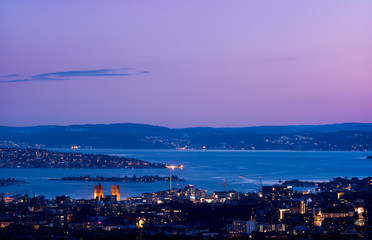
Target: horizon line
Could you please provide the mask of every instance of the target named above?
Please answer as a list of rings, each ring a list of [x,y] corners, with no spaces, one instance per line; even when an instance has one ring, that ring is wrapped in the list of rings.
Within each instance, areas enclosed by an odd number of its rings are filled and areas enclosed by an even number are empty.
[[[245,128],[266,127],[282,127],[303,126],[324,126],[331,125],[352,124],[372,124],[372,122],[337,122],[333,123],[315,124],[294,124],[272,125],[252,125],[248,126],[220,127],[199,126],[191,127],[169,127],[155,124],[143,123],[120,122],[119,122],[115,123],[94,123],[72,124],[68,124],[66,125],[62,124],[60,125],[56,124],[32,125],[16,126],[4,125],[0,125],[0,127],[19,128],[45,127],[69,127],[74,126],[95,125],[117,125],[121,124],[136,125],[144,125],[156,127],[161,127],[171,129],[179,129],[200,128],[210,128],[214,129],[225,128]]]

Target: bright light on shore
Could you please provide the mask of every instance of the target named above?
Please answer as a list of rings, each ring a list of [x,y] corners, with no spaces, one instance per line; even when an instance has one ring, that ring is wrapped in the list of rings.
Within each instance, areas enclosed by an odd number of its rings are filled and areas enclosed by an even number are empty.
[[[183,169],[185,167],[182,165],[166,165],[166,167],[173,170],[177,168]]]

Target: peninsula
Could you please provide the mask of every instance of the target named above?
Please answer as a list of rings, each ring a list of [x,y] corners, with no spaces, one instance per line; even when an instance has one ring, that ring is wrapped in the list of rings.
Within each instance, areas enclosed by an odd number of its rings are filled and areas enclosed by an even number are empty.
[[[93,177],[89,176],[69,177],[65,177],[58,179],[49,179],[53,181],[59,180],[66,181],[84,181],[105,182],[142,182],[149,183],[161,181],[170,181],[170,176],[162,177],[157,175],[153,176],[146,176],[148,175],[137,177],[135,174],[131,177],[126,176],[122,177],[105,177],[101,176]],[[185,181],[185,180],[175,175],[172,175],[172,181]]]
[[[18,180],[17,180],[14,178],[6,178],[8,179],[3,178],[5,179],[0,179],[0,187],[13,185],[16,184],[23,183],[27,183],[29,182]]]
[[[40,149],[36,149],[28,148],[24,149],[20,148],[0,148],[0,168],[166,168],[167,165],[160,163],[153,163],[131,158],[129,158],[99,154],[88,154],[52,151]]]

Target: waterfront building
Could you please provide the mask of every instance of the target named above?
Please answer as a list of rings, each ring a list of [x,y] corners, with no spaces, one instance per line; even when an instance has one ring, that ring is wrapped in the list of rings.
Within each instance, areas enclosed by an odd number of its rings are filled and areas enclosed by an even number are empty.
[[[111,195],[116,196],[116,200],[119,201],[120,201],[121,197],[120,199],[120,185],[111,185]]]
[[[101,200],[103,197],[103,187],[100,182],[99,185],[95,185],[94,188],[94,199],[97,199],[98,197],[98,201],[102,201]]]

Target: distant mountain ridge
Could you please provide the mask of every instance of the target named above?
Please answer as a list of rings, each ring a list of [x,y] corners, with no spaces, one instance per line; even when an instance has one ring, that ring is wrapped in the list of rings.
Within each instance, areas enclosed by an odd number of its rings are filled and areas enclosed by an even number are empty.
[[[126,133],[130,132],[135,133],[145,132],[157,130],[160,132],[162,131],[177,130],[191,131],[195,130],[199,131],[212,130],[218,130],[230,132],[239,131],[248,132],[263,133],[269,131],[273,131],[277,133],[302,132],[306,131],[313,132],[326,132],[349,131],[372,131],[372,123],[341,123],[318,125],[297,125],[275,126],[260,126],[238,127],[227,127],[223,128],[205,127],[177,128],[171,128],[160,126],[146,124],[124,123],[114,123],[110,124],[94,124],[72,125],[65,126],[55,125],[44,125],[36,126],[18,127],[0,126],[0,134],[7,132],[14,132],[33,133],[51,130],[82,131],[90,131],[94,130],[100,132],[105,132]]]
[[[67,147],[76,146],[94,148],[186,148],[199,149],[203,148],[222,149],[245,149],[322,150],[371,150],[372,123],[347,123],[320,125],[261,126],[250,127],[224,128],[199,127],[191,128],[171,128],[143,124],[123,123],[115,124],[94,124],[59,126],[55,125],[27,127],[14,127],[0,126],[0,146],[8,144],[41,145],[47,147]]]

